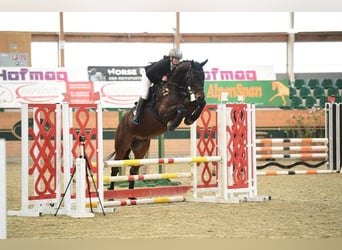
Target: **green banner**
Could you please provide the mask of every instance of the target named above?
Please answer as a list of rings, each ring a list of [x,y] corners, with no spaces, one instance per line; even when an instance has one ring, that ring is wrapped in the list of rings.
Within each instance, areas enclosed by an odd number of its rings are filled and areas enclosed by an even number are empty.
[[[206,101],[210,104],[214,104],[223,102],[240,103],[253,103],[257,106],[287,107],[290,106],[289,91],[289,80],[283,80],[279,81],[275,80],[273,81],[205,81],[205,87]]]

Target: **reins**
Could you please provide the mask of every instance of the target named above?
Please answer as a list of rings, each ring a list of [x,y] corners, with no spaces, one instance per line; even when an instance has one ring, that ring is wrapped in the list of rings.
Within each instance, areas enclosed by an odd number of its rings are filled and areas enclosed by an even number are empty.
[[[172,93],[181,94],[179,95],[190,96],[193,92],[198,90],[202,90],[204,88],[194,90],[193,88],[192,90],[191,84],[193,77],[193,70],[192,65],[190,61],[184,61],[181,63],[188,63],[189,65],[189,69],[188,69],[182,82],[181,83],[169,81],[166,83],[173,86],[177,89],[182,90],[184,91],[176,91],[178,90],[173,91],[166,87],[167,88],[167,92],[168,94]],[[177,69],[180,65],[180,64],[173,69],[171,73]]]

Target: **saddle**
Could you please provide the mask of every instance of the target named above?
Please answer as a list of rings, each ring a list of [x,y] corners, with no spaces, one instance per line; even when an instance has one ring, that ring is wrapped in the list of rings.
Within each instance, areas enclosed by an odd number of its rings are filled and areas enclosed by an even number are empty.
[[[163,122],[162,120],[156,112],[154,108],[152,107],[155,107],[157,100],[159,100],[159,98],[158,94],[161,88],[163,88],[165,89],[164,83],[162,82],[158,84],[152,84],[149,90],[149,94],[147,99],[146,102],[143,112],[150,112],[153,116],[156,119],[161,122]],[[164,91],[163,89],[162,91]]]
[[[167,84],[163,82],[159,83],[161,84],[152,84],[149,90],[149,94],[142,111],[144,114],[144,112],[148,112],[157,120],[162,123],[166,124],[167,122],[162,119],[157,112],[155,108],[156,107],[156,103],[161,97],[166,96],[169,92],[167,86]],[[135,105],[134,110],[136,107],[138,102],[135,102]]]

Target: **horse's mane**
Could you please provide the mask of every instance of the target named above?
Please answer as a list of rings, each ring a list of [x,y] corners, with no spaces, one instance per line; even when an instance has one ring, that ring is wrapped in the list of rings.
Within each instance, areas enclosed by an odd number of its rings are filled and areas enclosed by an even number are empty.
[[[182,68],[184,64],[189,63],[191,64],[189,65],[193,64],[194,61],[192,60],[184,60],[182,61],[174,67],[173,68],[169,74],[170,75],[172,75],[174,72],[175,71],[179,69],[181,66]]]
[[[191,64],[193,61],[189,60],[186,60],[182,61],[174,67],[173,68],[170,73],[171,73],[176,70],[180,67],[182,67],[184,64],[189,63]]]

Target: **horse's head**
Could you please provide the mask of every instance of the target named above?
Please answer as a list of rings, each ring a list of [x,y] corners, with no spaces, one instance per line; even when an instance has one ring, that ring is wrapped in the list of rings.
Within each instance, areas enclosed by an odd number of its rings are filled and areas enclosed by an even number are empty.
[[[196,101],[200,102],[204,100],[205,97],[204,92],[204,75],[203,66],[209,61],[207,60],[201,63],[193,61],[183,61],[174,68],[169,77],[169,80],[176,83],[181,86],[187,89],[190,93],[194,95]]]
[[[186,83],[188,87],[194,96],[196,101],[200,103],[203,102],[205,97],[204,92],[204,74],[203,67],[207,62],[209,60],[205,60],[205,61],[201,63],[193,61],[190,62],[190,68],[186,76]]]
[[[205,61],[201,63],[193,61],[183,61],[172,71],[170,75],[171,81],[176,82],[186,88],[190,95],[193,95],[194,99],[191,103],[191,108],[187,111],[189,111],[185,119],[185,123],[188,125],[192,124],[199,116],[206,103],[205,99],[204,88],[204,74],[203,67],[207,62],[209,60],[205,60]]]

